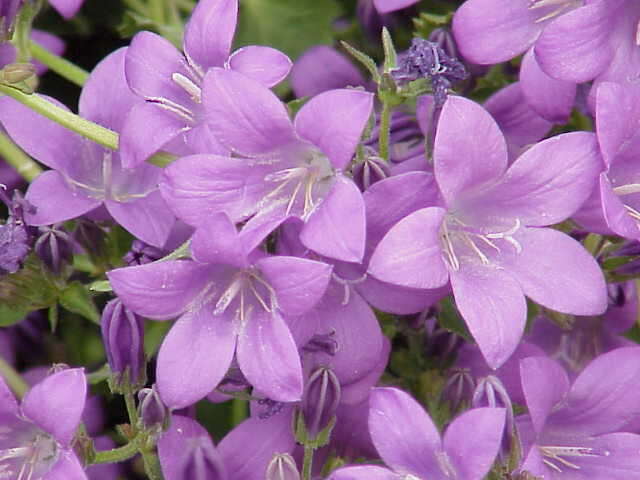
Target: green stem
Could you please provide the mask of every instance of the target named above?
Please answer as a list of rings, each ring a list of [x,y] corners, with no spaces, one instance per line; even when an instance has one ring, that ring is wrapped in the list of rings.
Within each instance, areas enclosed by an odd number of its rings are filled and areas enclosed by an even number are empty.
[[[138,452],[138,447],[134,438],[134,440],[121,447],[105,451],[98,451],[93,459],[92,464],[119,463],[134,457]]]
[[[9,387],[14,393],[18,398],[22,398],[28,389],[29,387],[28,385],[13,367],[0,356],[0,374],[4,379]]]
[[[390,125],[391,111],[390,105],[388,101],[383,101],[380,122],[379,145],[379,154],[385,161],[389,162]]]
[[[137,432],[138,416],[133,393],[125,393],[124,396],[127,411],[129,416],[130,424],[134,432]]]
[[[312,466],[313,460],[314,448],[308,445],[304,445],[304,455],[302,475],[302,480],[311,480],[311,476]]]
[[[0,156],[10,165],[26,180],[30,182],[36,178],[43,170],[40,166],[25,153],[5,134],[0,131]]]
[[[150,480],[163,480],[163,476],[157,455],[152,452],[147,452],[141,451],[142,456],[144,465],[145,472]]]
[[[36,5],[29,2],[25,2],[16,20],[14,35],[12,42],[16,48],[17,52],[16,58],[16,62],[22,63],[26,63],[31,60],[30,39],[33,18],[37,12]]]
[[[247,416],[247,401],[237,398],[232,399],[232,426],[235,426],[241,423]]]
[[[81,87],[85,84],[89,76],[88,72],[69,61],[59,56],[54,54],[33,41],[30,42],[31,53],[34,59],[38,60],[60,76]]]

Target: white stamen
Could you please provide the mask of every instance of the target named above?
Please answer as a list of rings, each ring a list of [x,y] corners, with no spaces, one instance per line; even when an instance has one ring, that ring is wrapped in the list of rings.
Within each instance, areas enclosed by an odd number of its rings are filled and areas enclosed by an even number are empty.
[[[636,193],[640,193],[640,184],[636,183],[632,184],[628,184],[616,187],[613,188],[614,193],[618,195],[627,195]]]
[[[223,292],[218,301],[214,310],[214,315],[219,315],[223,313],[228,307],[242,289],[243,285],[243,280],[242,276],[238,276],[238,277],[234,279],[224,292]]]
[[[190,123],[193,123],[195,120],[193,112],[181,105],[163,97],[146,97],[146,100],[159,106],[160,107],[173,113]]]
[[[201,88],[195,84],[192,80],[185,76],[177,72],[172,74],[172,79],[175,83],[186,91],[190,96],[193,101],[197,103],[201,103]]]
[[[544,463],[558,472],[562,472],[561,466],[564,466],[575,470],[579,470],[580,466],[562,457],[597,457],[610,455],[610,451],[605,451],[601,453],[595,453],[594,449],[586,447],[560,446],[539,446],[539,449],[543,456],[548,458],[543,459]],[[555,462],[561,464],[557,465]]]

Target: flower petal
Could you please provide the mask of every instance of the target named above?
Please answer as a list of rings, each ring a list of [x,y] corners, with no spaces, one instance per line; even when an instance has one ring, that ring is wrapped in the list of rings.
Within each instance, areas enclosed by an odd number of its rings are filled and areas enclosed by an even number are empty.
[[[228,66],[233,70],[241,73],[259,82],[269,88],[275,86],[287,77],[292,66],[292,62],[287,55],[276,49],[264,46],[247,46],[237,50],[228,58]]]
[[[205,286],[209,279],[211,267],[200,265],[192,261],[176,260],[166,261],[112,270],[106,274],[114,290],[128,308],[143,316],[155,319],[169,319],[177,316],[184,311]]]
[[[84,2],[84,0],[50,0],[51,5],[66,19],[72,18],[79,10]]]
[[[18,405],[16,399],[14,395],[9,388],[2,376],[0,376],[0,415],[17,416],[19,412],[18,409]]]
[[[436,207],[419,209],[396,224],[382,239],[373,253],[369,265],[368,272],[379,280],[406,287],[423,289],[440,287],[446,284],[449,276],[447,268],[442,258],[442,249],[440,243],[440,229],[446,210]]]
[[[203,398],[213,390],[225,376],[233,358],[236,342],[233,318],[229,315],[213,316],[214,305],[206,304],[182,315],[173,326],[161,345],[158,355],[157,378],[158,391],[163,401],[169,408],[176,409],[187,407]]]
[[[334,167],[338,169],[344,169],[350,162],[361,139],[365,127],[373,110],[373,93],[350,89],[337,89],[324,92],[313,98],[302,107],[295,118],[295,129],[298,135],[318,147],[329,159]]]
[[[36,424],[43,430],[49,433],[65,447],[69,445],[80,422],[85,403],[87,390],[86,377],[82,368],[74,368],[54,373],[32,387],[26,394],[22,402],[22,411],[25,416]]]
[[[236,228],[227,215],[223,213],[218,213],[212,215],[201,224],[196,230],[192,238],[190,246],[192,254],[192,258],[196,261],[202,263],[217,263],[234,266],[240,268],[247,266],[247,255],[248,253],[240,239]]]
[[[76,454],[71,450],[64,449],[60,451],[58,460],[47,473],[42,476],[40,480],[87,480],[87,476]]]
[[[399,480],[403,478],[399,475],[394,473],[386,468],[372,465],[362,465],[358,466],[346,467],[333,471],[327,480]]]
[[[329,192],[319,205],[315,208],[307,220],[300,235],[300,241],[308,248],[324,256],[348,262],[359,262],[363,259],[365,246],[366,226],[365,207],[362,194],[353,181],[343,176],[338,176]]]

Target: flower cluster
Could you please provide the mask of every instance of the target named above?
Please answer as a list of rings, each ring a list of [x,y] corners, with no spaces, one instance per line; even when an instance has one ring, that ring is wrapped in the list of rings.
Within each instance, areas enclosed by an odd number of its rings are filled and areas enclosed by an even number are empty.
[[[0,40],[0,81],[0,196],[8,215],[0,227],[0,479],[29,480],[146,478],[173,480],[588,480],[640,480],[640,349],[637,323],[640,240],[640,8],[633,0],[469,0],[424,11],[411,0],[361,0],[351,26],[336,33],[350,57],[327,45],[316,45],[302,53],[250,43],[242,19],[260,8],[234,0],[125,1],[134,33],[128,45],[113,50],[88,73],[61,57],[62,41],[31,28],[41,2],[0,0]],[[76,114],[58,99],[34,91],[47,68],[82,87]],[[77,14],[83,1],[50,1],[65,19]],[[108,391],[123,397],[126,414],[110,403],[105,407],[98,396]],[[414,40],[406,42],[403,15],[413,16]],[[115,442],[108,418],[117,418],[118,447]]]

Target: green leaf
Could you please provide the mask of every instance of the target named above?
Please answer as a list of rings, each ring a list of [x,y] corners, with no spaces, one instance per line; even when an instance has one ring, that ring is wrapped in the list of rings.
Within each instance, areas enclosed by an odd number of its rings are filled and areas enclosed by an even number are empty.
[[[95,292],[110,292],[113,290],[108,280],[99,280],[91,283],[88,287],[89,290]]]
[[[61,293],[59,299],[60,304],[66,309],[74,313],[78,314],[99,325],[100,323],[100,315],[92,300],[91,296],[87,288],[82,283],[75,281],[66,287]]]
[[[333,40],[332,22],[343,12],[337,0],[242,0],[238,28],[235,39],[237,46],[252,45],[266,45],[279,49],[294,59],[311,46],[322,44],[331,44]]]
[[[377,66],[374,60],[370,57],[364,53],[348,44],[347,42],[341,41],[341,44],[348,52],[351,55],[357,60],[368,70],[371,75],[373,80],[376,84],[380,84],[381,80],[380,74],[378,71]]]
[[[37,255],[31,254],[25,262],[22,269],[15,273],[0,277],[0,304],[14,311],[24,311],[29,312],[35,310],[49,307],[55,303],[59,293],[58,288]]]
[[[386,74],[397,67],[397,55],[395,47],[393,41],[387,28],[383,26],[382,35],[382,40],[385,56],[383,69]]]
[[[14,309],[6,305],[0,305],[0,327],[5,327],[13,325],[21,321],[29,312],[26,310]]]

